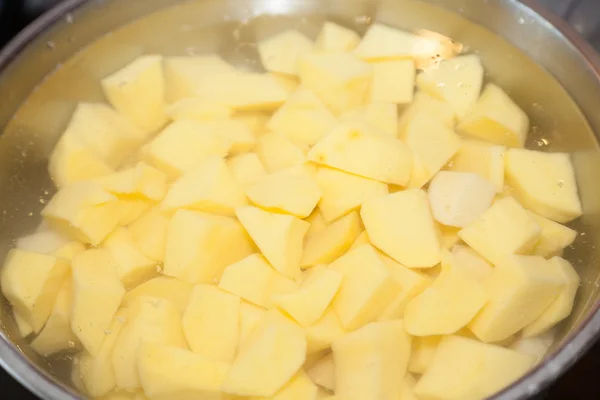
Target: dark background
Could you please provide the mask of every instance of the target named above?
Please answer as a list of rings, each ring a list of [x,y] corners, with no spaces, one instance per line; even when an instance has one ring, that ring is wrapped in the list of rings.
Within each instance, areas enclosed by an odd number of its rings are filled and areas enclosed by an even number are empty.
[[[579,399],[600,399],[600,382],[595,379],[600,379],[600,344],[598,344],[567,373],[545,393],[540,395],[540,399],[548,400]],[[600,51],[600,0],[537,0],[549,9],[564,18],[592,44]],[[0,48],[12,37],[29,22],[58,0],[0,0]],[[36,398],[0,369],[0,400],[14,400],[35,400]]]

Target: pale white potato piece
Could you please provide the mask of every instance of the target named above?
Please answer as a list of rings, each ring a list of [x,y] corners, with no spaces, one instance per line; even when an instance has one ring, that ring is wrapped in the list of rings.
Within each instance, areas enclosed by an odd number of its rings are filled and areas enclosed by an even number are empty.
[[[363,59],[368,60],[397,59],[416,58],[439,53],[440,44],[436,41],[431,39],[417,36],[407,32],[378,23],[375,23],[370,26],[362,40],[354,51],[357,56]]]
[[[153,132],[163,127],[167,122],[165,110],[165,83],[162,64],[164,58],[159,55],[145,55],[139,57],[120,70],[105,78],[101,82],[104,93],[109,102],[121,113],[146,132]]]
[[[485,88],[478,101],[469,111],[457,128],[461,133],[493,143],[510,147],[523,147],[526,141],[529,128],[529,119],[526,113],[499,87],[494,84],[489,83]]]
[[[259,41],[257,45],[259,53],[262,63],[266,70],[289,75],[298,75],[298,60],[299,56],[312,50],[313,46],[313,42],[303,34],[295,30],[290,29],[266,39]]]
[[[459,227],[464,227],[470,224],[491,206],[496,193],[495,187],[489,182],[475,173],[469,173],[445,171],[439,171],[432,180],[429,186],[428,194],[433,216],[435,220],[444,225]]]

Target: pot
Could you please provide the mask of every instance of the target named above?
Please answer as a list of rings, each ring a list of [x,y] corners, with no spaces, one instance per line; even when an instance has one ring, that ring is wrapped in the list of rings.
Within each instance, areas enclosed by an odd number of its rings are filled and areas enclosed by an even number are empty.
[[[126,1],[108,0],[101,1],[67,0],[33,23],[0,52],[0,188],[0,260],[4,257],[16,238],[32,231],[39,222],[39,212],[54,191],[46,166],[49,153],[64,128],[77,101],[103,101],[99,80],[142,53],[159,52],[168,55],[181,55],[216,51],[232,63],[257,69],[254,41],[291,25],[314,37],[325,18],[344,23],[363,33],[372,20],[411,30],[426,29],[446,35],[479,52],[490,78],[506,89],[531,118],[533,127],[529,145],[553,151],[567,151],[573,154],[585,215],[572,226],[581,233],[576,242],[565,254],[582,276],[582,283],[572,315],[557,328],[557,340],[548,357],[527,375],[497,395],[496,399],[523,399],[534,395],[562,374],[593,344],[600,331],[599,291],[600,273],[600,246],[596,245],[600,232],[600,151],[596,137],[600,131],[600,58],[577,34],[557,18],[539,9],[534,0],[329,0],[197,0],[188,2],[165,0]],[[19,338],[7,302],[0,300],[0,365],[35,394],[44,399],[77,399],[81,396],[70,382],[70,355],[44,359],[34,354],[25,341]]]

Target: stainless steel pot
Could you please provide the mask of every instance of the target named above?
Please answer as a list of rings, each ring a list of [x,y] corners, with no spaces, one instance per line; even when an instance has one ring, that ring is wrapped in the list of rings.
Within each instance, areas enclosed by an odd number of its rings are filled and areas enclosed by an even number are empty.
[[[583,276],[573,315],[558,327],[558,340],[550,356],[527,375],[494,398],[501,399],[522,399],[533,395],[553,381],[579,358],[599,335],[600,246],[596,246],[600,232],[600,154],[597,137],[600,132],[600,57],[575,33],[558,19],[538,9],[533,0],[296,0],[197,0],[189,2],[166,0],[125,1],[109,0],[99,1],[67,0],[32,24],[0,53],[0,177],[0,260],[4,257],[16,237],[32,230],[39,222],[38,213],[54,190],[46,170],[47,158],[77,101],[101,101],[103,96],[97,81],[143,52],[160,52],[171,55],[216,51],[234,63],[255,67],[256,54],[252,42],[274,31],[293,26],[313,35],[326,17],[363,31],[371,20],[376,20],[407,29],[427,29],[447,35],[479,52],[491,79],[506,88],[531,117],[534,125],[529,145],[573,152],[586,215],[574,224],[582,234],[566,254]],[[74,399],[80,398],[69,382],[69,356],[41,360],[18,335],[7,304],[4,300],[0,310],[0,365],[38,396],[47,399]]]

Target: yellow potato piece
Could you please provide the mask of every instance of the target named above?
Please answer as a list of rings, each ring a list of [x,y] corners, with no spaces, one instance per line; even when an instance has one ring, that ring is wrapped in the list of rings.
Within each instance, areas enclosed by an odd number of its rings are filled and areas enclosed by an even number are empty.
[[[413,189],[395,193],[369,201],[361,208],[361,216],[367,232],[372,243],[398,262],[411,268],[427,268],[432,267],[439,263],[441,248],[436,227],[431,212],[427,195],[423,190]]]
[[[478,282],[482,283],[493,273],[493,266],[469,247],[462,245],[456,245],[452,247],[452,251],[444,250],[442,252],[442,266],[446,265],[461,270],[469,275]]]
[[[457,128],[461,133],[490,142],[511,147],[523,147],[526,141],[529,128],[529,118],[525,113],[501,88],[494,84],[488,83],[478,101],[466,115]]]
[[[461,145],[461,141],[458,135],[440,121],[424,113],[417,113],[408,124],[403,139],[412,152],[413,156],[413,164],[411,176],[408,186],[411,188],[420,188],[430,181],[437,172],[443,168],[458,151]],[[435,142],[435,146],[431,144]]]
[[[146,212],[153,206],[152,202],[144,200],[134,198],[130,198],[127,196],[123,196],[117,200],[117,204],[116,211],[118,215],[118,227],[124,227],[130,225],[142,216]]]
[[[378,60],[397,59],[416,58],[429,55],[434,55],[438,53],[439,44],[431,39],[417,36],[407,32],[384,25],[380,23],[374,23],[369,28],[360,43],[354,51],[355,54],[362,59],[374,61]]]
[[[403,186],[409,182],[412,165],[412,156],[408,147],[403,143],[369,124],[355,121],[348,123],[342,124],[337,127],[312,148],[308,154],[308,159],[318,164],[338,169],[367,178]]]
[[[237,70],[217,55],[211,54],[212,55],[166,57],[164,60],[164,72],[166,84],[166,98],[171,104],[179,100],[193,97],[198,88],[202,86],[202,82],[213,79],[215,75],[226,73],[233,73]]]
[[[417,374],[422,374],[426,372],[434,357],[439,344],[443,337],[444,336],[424,336],[420,337],[414,337],[412,340],[412,345],[409,363],[408,366],[408,371]]]
[[[548,257],[555,255],[573,243],[577,236],[577,232],[569,227],[560,224],[530,211],[528,213],[531,218],[540,226],[541,230],[539,239],[533,251],[533,254]]]
[[[313,325],[305,329],[307,341],[307,354],[314,354],[327,349],[331,347],[331,344],[338,338],[344,335],[346,332],[342,326],[332,306],[325,311],[323,316]]]
[[[241,396],[260,396],[267,397],[272,396],[283,387],[293,377],[304,362],[306,357],[306,339],[302,328],[286,318],[277,313],[269,312],[263,319],[246,340],[240,349],[221,387],[224,392]]]
[[[473,223],[459,231],[459,237],[478,253],[494,264],[501,262],[504,256],[511,254],[527,254],[531,252],[537,243],[541,231],[540,227],[522,206],[510,196],[497,201]]]
[[[112,352],[115,342],[118,337],[125,322],[127,314],[126,310],[122,309],[114,317],[108,328],[108,332],[104,341],[103,341],[97,354],[94,356],[87,352],[82,353],[79,360],[79,374],[85,388],[90,395],[96,397],[103,396],[116,387],[116,380],[111,360]]]
[[[326,21],[323,26],[315,42],[314,49],[318,51],[330,53],[345,52],[350,52],[359,44],[360,38],[358,34],[352,30],[329,21]]]
[[[246,190],[247,197],[256,205],[262,208],[275,212],[279,212],[293,215],[299,218],[304,218],[309,216],[316,206],[322,194],[315,177],[308,165],[301,165],[284,169],[267,176]]]
[[[410,123],[417,114],[422,113],[426,114],[435,119],[450,129],[454,129],[455,119],[455,114],[450,104],[444,101],[431,96],[425,92],[419,91],[414,95],[412,103],[404,110],[398,122],[398,137],[404,140],[407,130]]]
[[[145,131],[150,132],[160,129],[167,121],[165,110],[165,83],[162,65],[163,58],[159,55],[145,55],[137,58],[124,68],[105,78],[101,82],[104,93],[110,103],[121,113]]]
[[[212,156],[224,157],[231,148],[232,143],[225,137],[217,135],[208,124],[187,119],[181,119],[170,124],[155,138],[149,143],[145,157],[149,163],[164,171],[172,179],[179,177],[184,173]]]
[[[430,366],[414,388],[414,392],[419,398],[444,400],[459,399],[479,399],[486,398],[500,390],[520,377],[534,365],[535,358],[521,354],[515,351],[457,336],[447,336],[440,343]]]
[[[70,238],[58,232],[43,228],[43,229],[29,235],[17,239],[14,246],[18,249],[34,253],[51,255],[62,248],[64,246],[71,242]]]
[[[184,333],[192,351],[216,361],[231,363],[235,357],[239,336],[240,304],[240,298],[236,296],[223,291],[214,286],[208,285],[196,285],[193,290],[182,321]]]
[[[189,119],[202,122],[228,119],[234,115],[234,110],[226,106],[211,102],[206,102],[196,98],[188,97],[175,102],[166,108],[166,112],[170,119],[174,120],[185,119]]]
[[[389,102],[378,102],[355,108],[346,112],[339,117],[340,122],[345,123],[351,123],[354,121],[361,123],[366,123],[370,124],[393,137],[396,137],[398,132],[398,108],[396,104]]]
[[[449,249],[459,243],[461,239],[458,235],[460,228],[442,225],[443,224],[435,223],[441,235],[440,238],[440,243],[443,249]]]
[[[406,331],[415,336],[428,336],[450,334],[454,333],[468,324],[484,306],[488,300],[488,296],[482,284],[460,269],[448,265],[442,267],[442,271],[432,284],[408,303],[405,311],[404,322]]]
[[[310,227],[307,232],[306,237],[318,234],[326,229],[327,223],[323,217],[319,209],[317,208],[304,220],[310,223]]]
[[[266,310],[261,307],[256,306],[245,301],[241,301],[240,305],[239,322],[239,345],[241,346],[246,339],[252,332],[256,327],[263,317],[266,311]]]
[[[453,171],[464,172],[471,172],[476,173],[494,184],[497,193],[500,193],[504,188],[504,175],[505,163],[504,158],[506,151],[506,147],[473,140],[463,139],[462,144],[460,148],[448,165],[448,168]]]
[[[31,326],[17,311],[13,309],[13,318],[19,333],[23,339],[25,339],[34,332],[32,327]]]
[[[362,231],[355,240],[350,247],[349,250],[353,250],[365,244],[371,244],[367,234],[366,231]]]
[[[582,215],[582,207],[580,202],[575,174],[569,154],[563,153],[550,153],[521,149],[512,149],[507,152],[506,165],[506,175],[508,182],[515,190],[515,196],[529,209],[545,217],[561,223],[566,223]]]
[[[310,379],[303,370],[300,370],[288,383],[275,394],[269,397],[260,397],[256,400],[264,400],[268,399],[273,400],[292,400],[297,399],[316,400],[317,396],[318,388]]]
[[[332,223],[321,232],[312,236],[307,236],[300,264],[304,268],[314,266],[318,264],[327,264],[332,262],[346,252],[358,237],[362,229],[360,218],[357,212],[354,211],[349,214]]]
[[[221,399],[220,387],[229,369],[229,364],[212,360],[184,349],[151,343],[145,343],[140,346],[137,364],[141,385],[146,396],[152,400],[174,400],[197,399],[216,400]]]
[[[378,103],[382,102],[386,103],[405,104],[412,103],[415,85],[416,68],[415,63],[411,58],[404,60],[393,60],[376,62],[372,63],[373,69],[373,81],[369,100],[373,103]]]
[[[571,314],[574,302],[575,296],[580,284],[580,277],[569,261],[559,257],[554,257],[548,261],[554,270],[563,278],[564,286],[558,296],[543,312],[537,319],[523,329],[523,337],[529,337],[539,335],[546,332],[556,324]]]
[[[127,319],[114,345],[111,360],[115,374],[117,387],[129,391],[134,390],[141,387],[137,369],[138,353],[144,343],[150,343],[160,345],[176,347],[187,350],[187,343],[183,331],[181,320],[181,315],[173,303],[167,300],[159,298],[142,296],[132,303],[128,311]]]
[[[260,181],[267,176],[267,173],[265,167],[256,153],[246,153],[244,154],[237,155],[227,160],[227,165],[233,177],[242,187],[247,188],[252,186]]]
[[[332,304],[335,311],[345,329],[352,330],[372,321],[376,320],[396,295],[400,289],[398,284],[382,261],[374,248],[369,245],[363,245],[339,258],[330,265],[331,269],[341,272],[343,276],[342,284]]]
[[[335,391],[335,368],[333,359],[333,355],[331,353],[318,360],[316,363],[315,363],[307,370],[307,374],[310,379],[316,384],[331,391]]]
[[[266,211],[251,206],[236,208],[236,215],[254,242],[271,265],[282,274],[291,279],[297,279],[300,275],[300,262],[304,237],[309,227],[307,222],[290,215],[279,214]]]
[[[320,212],[325,221],[331,222],[345,215],[370,200],[388,194],[388,186],[384,183],[362,177],[327,167],[319,167],[317,170],[316,178],[322,193],[322,197],[318,204]]]
[[[406,374],[411,348],[411,337],[405,332],[402,321],[388,321],[369,324],[336,340],[332,346],[335,369],[335,394],[343,399],[356,400],[372,399],[393,400],[400,398],[402,377]]]
[[[453,108],[457,116],[462,119],[466,116],[468,112],[476,103],[479,97],[483,81],[484,71],[480,60],[477,55],[466,55],[453,58],[449,60],[443,61],[437,66],[426,70],[418,75],[416,79],[416,83],[418,88],[436,98],[447,101]]]
[[[244,153],[253,150],[256,144],[256,136],[244,121],[233,119],[219,119],[215,120],[202,122],[213,132],[213,134],[224,138],[229,142],[231,146],[229,151],[229,155]]]
[[[79,347],[80,343],[71,328],[70,321],[73,304],[73,283],[69,276],[64,282],[56,298],[50,315],[44,327],[31,343],[31,347],[39,354],[43,356],[48,356],[63,350],[71,349]]]
[[[481,311],[470,323],[467,327],[483,342],[496,342],[506,339],[534,321],[540,317],[547,307],[551,305],[563,291],[565,287],[565,281],[564,274],[556,263],[551,263],[539,256],[530,256],[513,255],[504,257],[503,261],[496,264],[493,273],[485,282],[485,288],[489,297],[489,301]]]
[[[143,283],[128,291],[123,298],[122,304],[127,307],[134,303],[137,299],[144,296],[160,298],[171,301],[176,307],[182,315],[187,307],[192,290],[192,286],[189,284],[180,280],[166,276],[158,276]]]
[[[61,259],[48,255],[37,254],[17,249],[11,249],[8,254],[1,272],[1,278],[0,282],[3,294],[19,315],[36,333],[40,331],[52,313],[54,303],[69,272],[69,266],[67,262]]]
[[[299,56],[312,50],[313,44],[311,40],[303,34],[295,30],[289,29],[275,35],[269,38],[259,41],[257,45],[259,54],[263,65],[266,70],[289,75],[298,75],[298,70],[297,66]]]
[[[118,277],[117,268],[114,261],[107,250],[101,249],[92,249],[79,254],[73,258],[72,265],[73,287],[73,303],[71,317],[71,328],[88,352],[93,356],[98,354],[107,335],[108,329],[118,309],[125,292],[124,288]]]
[[[198,212],[178,210],[169,223],[167,238],[165,259],[163,273],[191,284],[218,282],[225,267],[244,258],[254,252],[254,248],[248,236],[239,222],[233,218]]]
[[[373,67],[348,53],[307,53],[299,58],[298,67],[301,84],[306,87],[318,96],[334,114],[338,115],[346,111],[365,103],[373,76]]]
[[[292,317],[301,325],[305,327],[311,326],[321,318],[339,289],[343,278],[342,273],[331,269],[326,269],[304,282],[302,286],[297,290],[286,294],[273,295],[271,299],[273,303]]]
[[[279,132],[283,134],[293,142],[302,145],[307,145],[311,146],[318,142],[321,138],[330,132],[337,125],[337,120],[318,97],[305,87],[299,87],[289,98],[284,105],[277,110],[269,120],[267,124],[267,128],[274,132]]]
[[[224,159],[218,156],[210,156],[197,166],[190,169],[172,184],[161,206],[165,211],[170,211],[183,208],[230,216],[234,216],[234,209],[247,204],[247,199],[241,186],[235,179]]]
[[[104,189],[111,193],[120,196],[130,196],[139,197],[144,200],[161,201],[167,193],[167,177],[163,172],[142,162],[133,167],[110,175],[103,179]]]
[[[104,247],[109,251],[117,266],[117,271],[120,279],[125,287],[133,287],[155,276],[160,270],[160,265],[155,261],[143,255],[137,247],[128,230],[124,228],[119,228],[110,235],[104,242]]]
[[[160,262],[164,261],[166,245],[167,230],[170,219],[160,208],[156,207],[151,209],[142,215],[128,227],[133,240],[141,252],[147,257]]]
[[[306,162],[306,155],[302,148],[295,144],[282,133],[269,132],[259,137],[257,141],[256,151],[260,159],[268,172],[273,173],[286,168],[303,164]]]

